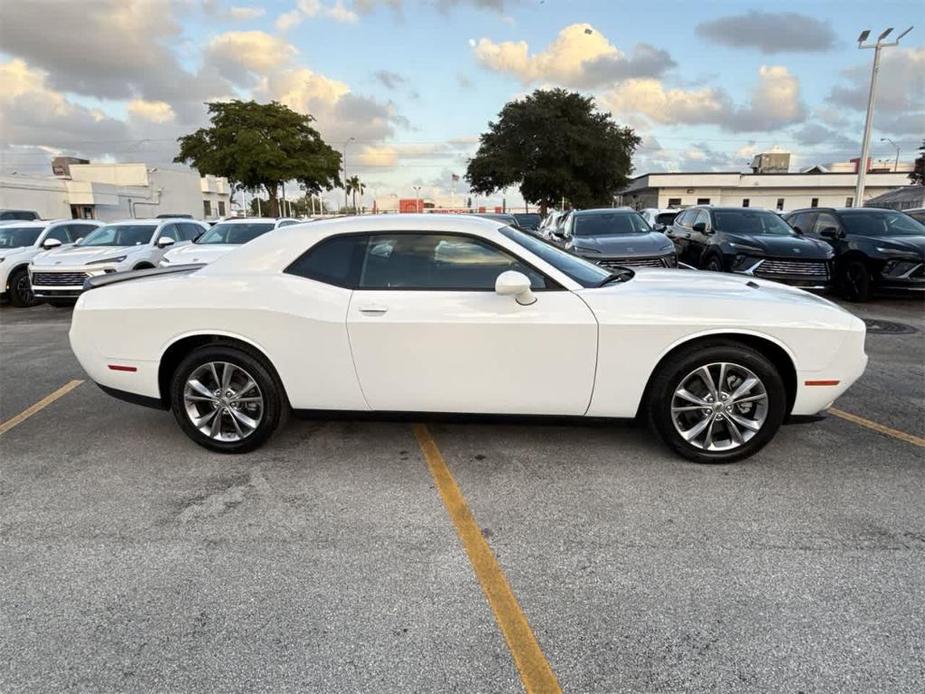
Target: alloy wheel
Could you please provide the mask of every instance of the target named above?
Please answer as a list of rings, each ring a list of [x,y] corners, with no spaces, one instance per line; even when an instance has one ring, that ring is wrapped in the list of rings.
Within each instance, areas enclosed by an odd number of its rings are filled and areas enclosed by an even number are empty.
[[[228,362],[207,362],[194,369],[187,378],[183,390],[183,401],[187,416],[194,427],[209,438],[224,442],[239,442],[251,435],[259,426],[264,416],[264,399],[260,389],[252,375],[238,365]]]
[[[14,289],[20,300],[24,306],[30,306],[35,303],[34,295],[32,289],[30,280],[28,274],[23,272],[18,276]]]
[[[742,365],[729,362],[718,362],[700,366],[682,379],[673,393],[671,404],[671,419],[678,434],[692,446],[707,451],[729,451],[744,445],[760,431],[768,416],[768,395],[764,384],[754,372]]]

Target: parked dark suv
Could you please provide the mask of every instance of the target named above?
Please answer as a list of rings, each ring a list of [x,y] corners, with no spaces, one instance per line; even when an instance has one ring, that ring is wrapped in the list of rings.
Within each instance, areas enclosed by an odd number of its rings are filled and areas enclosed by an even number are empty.
[[[856,301],[867,301],[875,289],[925,291],[925,226],[907,214],[893,210],[873,208],[809,208],[791,211],[785,217],[792,227],[809,238],[820,239],[830,244],[836,253],[835,270],[837,285],[846,298]]]
[[[740,273],[806,288],[827,288],[831,282],[833,252],[827,243],[799,234],[774,212],[757,208],[700,206],[689,208],[680,213],[666,232],[677,248],[679,262],[707,270]]]
[[[553,230],[551,240],[573,254],[580,256],[607,269],[614,269],[625,266],[663,268],[677,267],[677,260],[674,247],[662,233],[654,231],[641,215],[629,208],[603,208],[599,209],[579,210],[569,212],[560,225]]]

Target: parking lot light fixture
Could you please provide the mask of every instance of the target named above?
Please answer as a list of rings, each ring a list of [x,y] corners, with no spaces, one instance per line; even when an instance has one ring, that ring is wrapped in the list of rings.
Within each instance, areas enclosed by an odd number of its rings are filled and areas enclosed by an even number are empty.
[[[914,28],[910,26],[891,42],[885,44],[884,40],[893,30],[892,26],[880,33],[875,43],[866,43],[871,31],[867,28],[861,32],[858,38],[858,49],[874,49],[874,54],[868,100],[860,159],[858,163],[857,180],[854,201],[854,207],[864,207],[863,199],[870,143],[874,105],[876,97],[877,80],[879,69],[881,48],[898,46],[900,40]]]

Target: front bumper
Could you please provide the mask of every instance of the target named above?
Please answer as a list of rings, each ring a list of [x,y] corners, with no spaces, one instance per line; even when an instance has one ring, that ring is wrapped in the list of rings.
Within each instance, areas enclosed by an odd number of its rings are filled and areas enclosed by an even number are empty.
[[[641,267],[662,269],[667,268],[676,268],[678,265],[676,253],[657,256],[631,257],[604,257],[584,255],[579,256],[584,259],[594,263],[608,270],[612,270],[623,267]]]
[[[875,281],[876,286],[880,289],[898,291],[925,292],[925,263],[917,261],[901,260],[893,260],[885,263]]]
[[[833,284],[833,264],[831,260],[817,259],[802,259],[743,256],[736,256],[732,262],[732,272],[777,282],[805,289],[827,289]]]
[[[116,272],[116,265],[103,265],[99,266],[87,266],[76,268],[59,268],[29,267],[30,281],[34,295],[38,299],[75,299],[82,293],[85,281],[89,278]]]

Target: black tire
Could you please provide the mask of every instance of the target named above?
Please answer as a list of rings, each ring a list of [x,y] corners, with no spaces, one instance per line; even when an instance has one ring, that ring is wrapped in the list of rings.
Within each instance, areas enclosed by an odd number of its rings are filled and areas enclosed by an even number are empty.
[[[23,267],[16,270],[10,275],[8,283],[9,299],[11,305],[17,307],[21,308],[34,306],[39,303],[35,298],[33,294],[27,268]]]
[[[171,408],[180,427],[194,442],[210,450],[223,453],[243,453],[256,449],[270,437],[284,419],[288,406],[282,387],[265,361],[258,353],[237,346],[214,344],[198,348],[185,357],[174,372],[170,384],[170,398]],[[222,362],[234,365],[255,381],[263,402],[259,423],[253,431],[243,438],[233,441],[212,438],[198,429],[190,419],[184,398],[184,391],[187,380],[193,372],[211,362]],[[230,424],[234,424],[231,415],[219,413],[226,418],[219,426],[221,437],[223,428],[230,432]]]
[[[841,266],[840,281],[842,292],[846,299],[855,302],[864,302],[870,300],[872,293],[872,277],[866,263],[860,259],[850,259]]]
[[[646,408],[650,425],[668,446],[687,459],[700,463],[726,463],[744,459],[754,454],[770,441],[779,428],[786,414],[787,397],[782,378],[772,363],[761,353],[734,340],[717,340],[706,343],[702,342],[674,354],[653,375],[646,394]],[[727,363],[748,370],[758,378],[766,396],[763,422],[754,434],[741,427],[735,427],[752,437],[738,445],[724,450],[707,450],[701,445],[689,442],[679,433],[672,416],[672,402],[677,398],[675,391],[700,367]],[[731,431],[723,420],[715,427],[732,443]],[[696,412],[678,416],[704,417],[707,408],[697,408]],[[734,387],[742,382],[734,380],[735,376],[726,375],[726,383]],[[712,366],[711,373],[718,379],[719,366]],[[741,417],[743,411],[734,409],[733,413]],[[717,420],[724,419],[721,413]]]
[[[719,256],[715,254],[711,254],[704,264],[704,270],[716,272],[724,272],[722,260]]]

